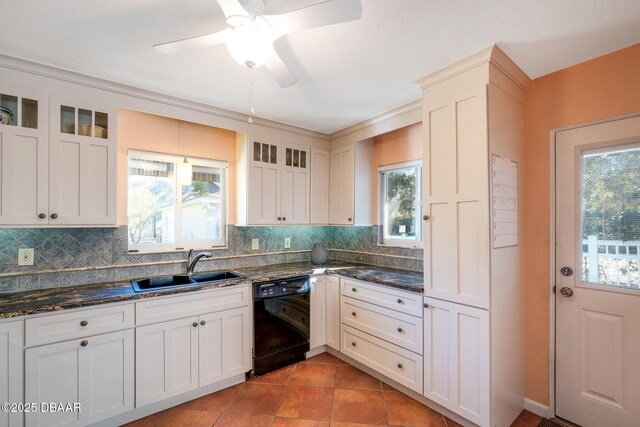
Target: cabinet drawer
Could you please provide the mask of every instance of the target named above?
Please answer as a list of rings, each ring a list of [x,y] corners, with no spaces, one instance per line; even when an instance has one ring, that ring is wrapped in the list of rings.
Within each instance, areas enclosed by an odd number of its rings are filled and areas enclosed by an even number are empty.
[[[341,279],[341,291],[343,295],[395,310],[415,316],[422,317],[423,312],[422,307],[422,294],[407,292],[389,288],[379,285],[374,285],[363,282],[350,279]]]
[[[341,332],[341,352],[378,372],[418,393],[423,393],[423,360],[421,356],[352,328],[346,325],[342,325]]]
[[[406,314],[370,304],[348,297],[342,298],[342,305],[341,310],[343,323],[355,328],[419,354],[423,355],[423,327],[421,319]]]
[[[133,304],[115,306],[78,310],[28,319],[25,322],[26,347],[30,347],[44,344],[57,342],[116,331],[134,327],[134,309]]]
[[[187,295],[175,296],[163,298],[154,298],[149,300],[136,303],[136,325],[142,325],[194,316],[249,305],[251,299],[249,286],[242,285],[208,291],[194,292]]]

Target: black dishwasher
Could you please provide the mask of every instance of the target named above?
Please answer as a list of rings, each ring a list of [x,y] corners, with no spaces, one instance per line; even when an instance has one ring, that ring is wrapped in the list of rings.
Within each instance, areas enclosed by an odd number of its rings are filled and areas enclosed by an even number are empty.
[[[305,353],[309,351],[310,314],[310,276],[304,276],[281,280],[255,283],[253,287],[254,291],[254,340],[253,371],[249,374],[258,376],[305,359]]]

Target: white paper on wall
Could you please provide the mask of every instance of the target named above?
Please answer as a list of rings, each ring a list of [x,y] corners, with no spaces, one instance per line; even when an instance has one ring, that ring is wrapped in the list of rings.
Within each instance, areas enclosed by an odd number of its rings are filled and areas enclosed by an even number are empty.
[[[519,245],[518,205],[518,166],[517,162],[492,153],[491,163],[492,189],[492,229],[493,249],[498,248]]]

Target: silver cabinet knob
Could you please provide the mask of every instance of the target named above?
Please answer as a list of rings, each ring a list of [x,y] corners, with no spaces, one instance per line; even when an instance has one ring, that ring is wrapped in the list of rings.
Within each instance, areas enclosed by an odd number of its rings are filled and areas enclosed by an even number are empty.
[[[573,296],[574,292],[571,288],[567,287],[562,287],[560,290],[560,292],[563,296],[568,297],[569,297]]]

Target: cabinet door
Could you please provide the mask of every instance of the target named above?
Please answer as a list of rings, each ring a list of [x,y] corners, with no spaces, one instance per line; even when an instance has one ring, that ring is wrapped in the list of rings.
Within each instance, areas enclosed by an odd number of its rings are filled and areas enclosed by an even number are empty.
[[[81,418],[83,424],[91,424],[134,409],[134,333],[132,329],[107,334],[94,336],[86,339],[87,345],[80,348],[80,401],[82,409]]]
[[[52,97],[51,109],[50,164],[50,187],[49,202],[50,224],[63,225],[114,225],[116,221],[116,147],[115,110],[88,102],[71,99]]]
[[[424,255],[425,295],[483,308],[489,308],[490,248],[489,195],[487,120],[487,85],[482,85],[475,90],[448,97],[433,99],[423,106],[425,137],[423,185],[423,214],[431,217],[423,227]]]
[[[324,345],[325,345],[326,315],[326,282],[327,276],[323,275],[316,277],[312,277],[311,281],[310,304],[310,349]]]
[[[354,146],[337,149],[331,152],[330,163],[330,224],[354,224]]]
[[[340,351],[340,279],[334,276],[327,275],[326,278],[326,327],[325,338],[326,344],[336,350]]]
[[[309,213],[310,205],[309,194],[310,190],[309,179],[309,152],[308,148],[289,145],[283,145],[284,157],[284,161],[281,167],[282,185],[280,194],[281,198],[281,207],[280,214],[282,218],[282,224],[309,224]]]
[[[14,321],[0,324],[0,403],[23,403],[23,363],[22,350],[23,346],[22,331],[22,321]],[[23,425],[23,417],[22,413],[12,413],[0,412],[0,426],[5,427],[15,427]]]
[[[424,395],[428,398],[479,425],[488,426],[490,415],[490,400],[489,353],[490,349],[489,332],[489,313],[485,310],[425,297],[424,330]]]
[[[81,381],[80,374],[81,354],[86,348],[81,345],[82,340],[73,340],[64,342],[26,349],[25,354],[25,401],[38,403],[45,402],[58,402],[67,403],[81,402]],[[28,426],[41,426],[45,427],[63,425],[67,426],[82,425],[82,413],[77,411],[44,412],[39,411],[26,413],[25,419]]]
[[[251,369],[251,347],[252,341],[251,336],[252,326],[250,318],[250,306],[200,316],[199,331],[199,383],[200,387],[220,381],[236,375],[243,374]]]
[[[278,163],[278,157],[280,154],[278,145],[265,143],[254,141],[251,149],[252,157],[249,161],[248,182],[247,190],[248,218],[248,223],[253,225],[258,224],[280,224],[277,218],[281,217],[279,204],[280,198],[280,175]]]
[[[0,225],[40,225],[47,224],[49,219],[48,194],[49,164],[48,108],[49,102],[48,97],[36,91],[11,85],[0,84],[0,104],[8,120],[7,124],[0,123]],[[11,112],[11,117],[7,112]]]
[[[136,328],[136,406],[139,407],[198,388],[198,317],[191,317],[183,319],[144,326]]]
[[[126,330],[92,337],[26,349],[25,354],[25,363],[27,368],[25,378],[25,394],[26,402],[46,403],[51,402],[67,404],[80,403],[80,411],[39,411],[26,414],[27,425],[47,426],[54,425],[85,425],[94,423],[134,409],[133,391],[134,389],[133,376],[134,355],[133,350],[133,330]]]
[[[329,224],[329,163],[330,155],[329,151],[311,148],[311,153],[310,170],[313,177],[310,184],[310,224]]]

